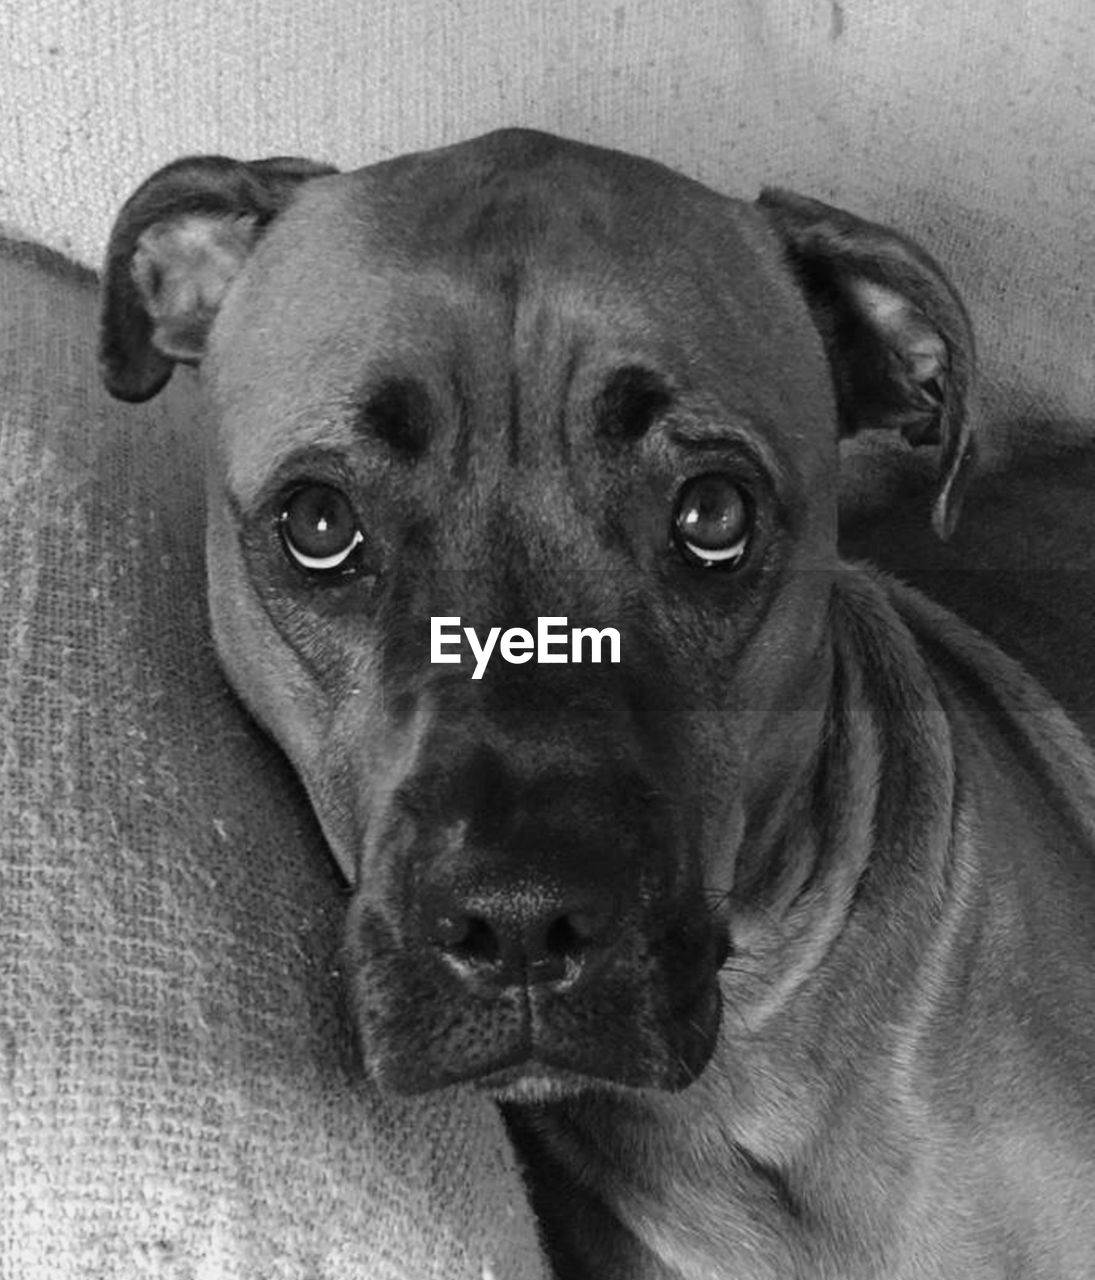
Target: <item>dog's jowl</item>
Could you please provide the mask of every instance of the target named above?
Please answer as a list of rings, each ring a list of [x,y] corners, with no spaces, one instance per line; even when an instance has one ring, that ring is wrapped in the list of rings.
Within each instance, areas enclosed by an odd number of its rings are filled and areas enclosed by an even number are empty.
[[[954,616],[880,572],[838,556],[838,441],[870,427],[932,450],[939,470],[923,519],[950,537],[973,466],[972,337],[963,306],[933,260],[898,234],[805,198],[770,190],[753,204],[726,198],[648,161],[517,130],[343,174],[302,160],[185,159],[153,175],[123,207],[111,240],[104,287],[102,366],[110,390],[131,401],[155,395],[178,362],[199,364],[210,407],[207,490],[210,603],[217,649],[231,682],[299,769],[334,854],[355,888],[346,949],[365,1065],[383,1088],[418,1093],[465,1081],[498,1097],[517,1143],[551,1263],[565,1280],[1075,1277],[1095,1275],[1095,770],[1083,736],[1023,669]],[[605,661],[531,660],[544,618],[599,636]],[[456,641],[433,661],[434,620],[450,621]]]

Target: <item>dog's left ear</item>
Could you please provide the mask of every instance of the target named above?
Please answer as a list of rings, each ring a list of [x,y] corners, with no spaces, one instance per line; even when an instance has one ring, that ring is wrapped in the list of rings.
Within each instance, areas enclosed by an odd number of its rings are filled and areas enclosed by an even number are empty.
[[[178,160],[158,170],[135,191],[120,211],[110,236],[103,276],[99,350],[100,370],[108,391],[120,400],[141,401],[151,398],[167,383],[176,363],[197,363],[204,353],[207,334],[227,289],[269,224],[285,209],[303,183],[338,171],[306,159],[279,157],[247,162],[220,156],[194,156]]]
[[[974,460],[975,442],[969,406],[975,359],[973,332],[962,302],[937,264],[923,250],[895,232],[824,204],[783,190],[764,189],[757,202],[779,234],[827,350],[832,371],[842,436],[868,428],[896,429],[913,445],[940,445],[939,479],[932,514],[933,529],[944,539],[953,533]]]

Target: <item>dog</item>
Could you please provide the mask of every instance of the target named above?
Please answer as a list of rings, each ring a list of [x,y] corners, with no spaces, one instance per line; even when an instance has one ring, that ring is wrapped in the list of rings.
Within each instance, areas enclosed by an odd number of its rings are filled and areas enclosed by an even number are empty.
[[[651,161],[534,132],[511,130],[343,174],[303,159],[186,158],[153,174],[123,206],[111,236],[104,274],[100,365],[109,391],[130,402],[156,395],[177,364],[198,365],[212,415],[207,462],[209,601],[216,646],[230,683],[295,764],[353,893],[345,953],[366,1068],[382,1087],[410,1094],[468,1082],[499,1100],[516,1143],[550,1263],[561,1280],[827,1280],[1090,1276],[1095,1274],[1095,760],[1078,727],[1016,660],[930,597],[840,549],[840,444],[868,430],[934,467],[914,519],[939,546],[954,535],[976,456],[973,335],[962,302],[933,258],[896,232],[788,191],[732,200]],[[544,620],[620,641],[618,663],[563,648],[529,648]],[[869,560],[874,522],[863,517],[844,541]],[[430,640],[440,619],[453,640],[442,661]]]

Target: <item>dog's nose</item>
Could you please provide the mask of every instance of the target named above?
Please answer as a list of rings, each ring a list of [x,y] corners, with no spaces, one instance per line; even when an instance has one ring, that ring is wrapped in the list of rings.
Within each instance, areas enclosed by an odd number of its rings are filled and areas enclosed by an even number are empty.
[[[611,903],[594,889],[566,894],[521,887],[468,893],[437,889],[427,897],[425,923],[427,935],[449,968],[471,989],[487,996],[509,987],[550,987],[562,993],[586,978],[610,949],[617,935]]]

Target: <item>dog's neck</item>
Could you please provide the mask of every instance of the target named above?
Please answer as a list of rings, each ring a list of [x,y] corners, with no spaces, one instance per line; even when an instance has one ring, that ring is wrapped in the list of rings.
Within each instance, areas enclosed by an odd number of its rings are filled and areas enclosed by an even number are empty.
[[[949,722],[929,670],[910,631],[889,600],[889,583],[868,571],[850,568],[838,572],[832,588],[828,712],[821,727],[812,767],[786,805],[782,829],[767,832],[766,851],[780,850],[778,870],[756,890],[747,884],[735,892],[731,922],[732,952],[721,982],[727,1011],[722,1048],[731,1059],[738,1055],[738,1040],[763,1041],[768,1022],[793,1011],[795,993],[829,961],[845,930],[868,927],[896,948],[927,886],[937,887],[936,901],[943,901],[950,860],[955,771]],[[900,973],[910,957],[903,953],[890,956]],[[880,965],[888,948],[874,946]]]
[[[857,1162],[819,1159],[818,1149],[835,1140],[829,1124],[841,1094],[865,1088],[873,1063],[893,1054],[877,1028],[887,1020],[858,1015],[881,1001],[899,1004],[924,942],[941,920],[923,921],[925,900],[943,917],[955,807],[955,774],[948,722],[928,668],[881,582],[868,572],[848,568],[833,583],[830,708],[811,780],[786,810],[798,819],[770,837],[784,841],[780,869],[757,896],[736,901],[731,920],[733,951],[722,974],[723,1026],[716,1054],[699,1081],[681,1093],[592,1094],[510,1116],[520,1144],[535,1152],[537,1208],[546,1221],[565,1225],[576,1195],[584,1197],[586,1215],[603,1214],[602,1234],[607,1252],[598,1258],[566,1259],[565,1275],[722,1276],[709,1250],[714,1239],[744,1278],[810,1273],[819,1219],[829,1219],[822,1237],[841,1232],[842,1208],[862,1219],[872,1190],[800,1182],[798,1171],[857,1168]],[[857,1137],[876,1168],[899,1159],[882,1130]],[[847,976],[864,931],[871,936],[869,968]],[[801,822],[812,789],[823,785],[829,808]],[[546,1182],[580,1188],[556,1204]],[[715,1219],[693,1234],[687,1225],[699,1212]],[[862,1005],[831,993],[861,990]]]

